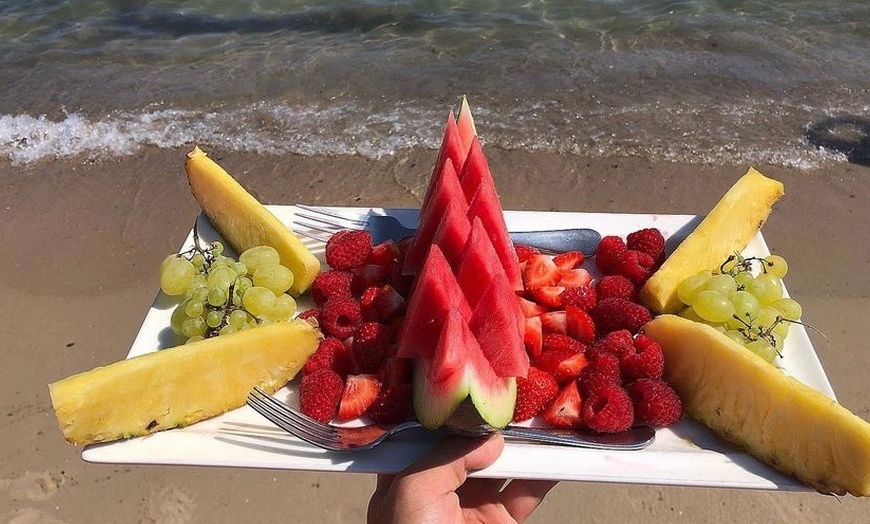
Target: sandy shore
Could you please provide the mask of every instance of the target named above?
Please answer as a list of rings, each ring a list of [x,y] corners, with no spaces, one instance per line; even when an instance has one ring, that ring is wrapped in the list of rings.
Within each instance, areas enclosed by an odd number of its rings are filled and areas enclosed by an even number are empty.
[[[198,212],[182,173],[183,150],[148,150],[123,159],[95,162],[77,159],[16,166],[0,162],[0,239],[0,284],[5,298],[0,302],[2,437],[0,463],[0,521],[21,523],[156,522],[362,522],[373,483],[372,476],[206,468],[109,466],[84,464],[78,449],[65,443],[56,425],[47,394],[48,382],[124,357],[156,292],[156,269],[164,255],[178,248]],[[810,172],[755,166],[786,184],[786,195],[765,227],[767,243],[790,261],[789,291],[804,304],[804,318],[828,336],[810,334],[840,402],[863,418],[870,419],[870,397],[865,386],[870,364],[862,325],[870,315],[867,233],[870,168],[841,165]],[[592,159],[487,150],[506,209],[625,212],[704,213],[748,166],[713,167],[648,163],[635,159]],[[561,483],[531,521],[550,522],[857,522],[867,517],[867,502],[848,497],[839,499],[814,494],[578,483]],[[211,154],[264,202],[402,206],[418,205],[434,159],[433,151],[417,151],[378,161],[350,158],[268,157],[215,151]]]

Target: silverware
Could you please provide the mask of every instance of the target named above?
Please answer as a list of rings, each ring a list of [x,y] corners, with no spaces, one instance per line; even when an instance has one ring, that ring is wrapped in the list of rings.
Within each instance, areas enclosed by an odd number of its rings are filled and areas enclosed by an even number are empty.
[[[248,396],[246,403],[263,416],[285,431],[308,443],[326,450],[346,452],[368,450],[377,446],[399,432],[422,427],[417,421],[410,421],[393,426],[370,425],[358,427],[338,427],[316,421],[272,397],[255,387]],[[505,438],[601,450],[631,451],[644,449],[655,440],[655,430],[648,426],[637,426],[625,432],[610,434],[599,434],[570,430],[535,428],[509,426],[501,430]],[[466,432],[470,434],[480,434],[496,430],[483,426],[478,431]]]
[[[405,226],[396,218],[388,215],[368,214],[356,214],[348,211],[297,204],[294,223],[294,232],[325,243],[332,234],[343,229],[365,229],[371,233],[373,244],[391,239],[397,241],[414,234],[416,230]],[[601,238],[600,233],[592,229],[585,228],[514,232],[509,233],[514,243],[525,244],[539,249],[546,253],[553,254],[569,251],[580,251],[589,256],[593,255]]]

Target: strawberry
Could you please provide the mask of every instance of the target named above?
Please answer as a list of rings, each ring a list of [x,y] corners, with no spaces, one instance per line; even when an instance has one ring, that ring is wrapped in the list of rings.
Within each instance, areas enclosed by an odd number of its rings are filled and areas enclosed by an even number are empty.
[[[557,308],[561,307],[562,303],[560,296],[561,294],[567,288],[560,286],[544,286],[542,287],[532,288],[528,291],[532,299],[539,305],[549,308]]]
[[[563,307],[570,305],[577,307],[587,312],[594,307],[597,302],[597,293],[594,287],[587,285],[576,287],[568,287],[560,296]]]
[[[664,427],[676,422],[682,417],[682,405],[680,399],[674,390],[667,384],[658,380],[650,379],[640,379],[628,385],[626,389],[633,403],[635,421],[658,427]]]
[[[634,422],[634,412],[631,398],[625,390],[618,385],[606,385],[588,394],[582,407],[582,416],[585,425],[594,431],[605,433],[616,433],[629,429]]]
[[[599,242],[595,258],[596,265],[601,272],[607,275],[612,273],[621,262],[624,257],[627,248],[621,237],[615,236],[605,236]]]
[[[546,333],[558,333],[565,334],[567,331],[567,319],[565,311],[552,311],[550,312],[542,313],[539,317],[542,323],[542,330]]]
[[[350,298],[352,295],[351,286],[353,275],[350,271],[330,270],[320,273],[315,279],[311,288],[311,295],[314,302],[317,307],[322,307],[330,298]]]
[[[542,323],[540,317],[525,318],[524,342],[527,353],[533,358],[535,358],[541,354],[543,337],[542,330]]]
[[[571,251],[567,252],[561,253],[553,257],[553,261],[560,270],[566,271],[581,267],[584,261],[584,256],[582,252],[576,251]]]
[[[381,388],[381,383],[375,375],[370,374],[348,375],[338,408],[338,412],[336,417],[338,421],[342,422],[355,419],[362,415],[375,401]]]
[[[630,280],[635,286],[641,287],[652,274],[655,264],[653,257],[646,253],[639,251],[627,250],[622,260],[615,269],[616,273],[624,276]]]
[[[299,394],[300,410],[306,415],[320,422],[327,423],[333,418],[338,407],[344,387],[341,377],[333,371],[328,369],[320,369],[302,377],[299,388]]]
[[[370,287],[381,287],[386,284],[390,276],[390,267],[371,264],[367,264],[352,270],[353,276],[351,287],[352,292],[356,294],[360,294]]]
[[[546,409],[542,412],[542,418],[550,425],[557,428],[575,428],[581,426],[583,422],[581,411],[581,407],[582,403],[580,393],[576,381],[571,381],[565,385]]]
[[[603,334],[622,329],[627,329],[632,333],[637,333],[642,326],[652,318],[650,312],[644,307],[631,301],[619,298],[608,298],[598,302],[590,313],[599,332]]]
[[[595,288],[599,301],[608,298],[621,298],[632,301],[636,300],[636,289],[633,283],[625,277],[620,275],[605,276],[595,282]]]
[[[576,268],[578,269],[565,270],[561,270],[558,285],[568,288],[586,286],[590,284],[592,280],[591,274],[586,270],[582,268]]]
[[[517,296],[517,299],[524,316],[528,318],[537,316],[549,310],[548,309],[532,301],[522,297]]]
[[[298,314],[297,319],[306,319],[313,318],[319,322],[320,313],[321,311],[319,307],[315,307],[304,311]]]
[[[528,258],[526,265],[523,271],[523,279],[526,289],[531,289],[549,286],[555,286],[559,279],[560,274],[558,268],[549,256],[541,254],[535,254]]]
[[[397,245],[393,240],[387,240],[373,246],[369,255],[366,261],[367,264],[371,264],[389,267],[391,263],[399,260],[401,254]]]
[[[388,322],[396,317],[404,314],[406,309],[406,302],[404,297],[390,285],[386,285],[380,288],[378,295],[374,298],[374,304],[380,321],[384,322]]]
[[[363,322],[353,334],[352,351],[358,373],[375,373],[387,357],[390,334],[386,326],[377,322]]]
[[[568,305],[565,310],[566,316],[566,330],[567,334],[586,344],[591,344],[596,339],[596,326],[590,314],[582,309],[572,305]]]
[[[559,384],[576,381],[580,376],[583,369],[586,365],[587,361],[580,344],[580,350],[569,348],[557,348],[545,350],[538,359],[535,360],[535,366],[539,369],[551,374]]]
[[[632,335],[627,329],[613,331],[598,339],[591,347],[591,351],[604,352],[609,353],[621,360],[624,356],[632,354],[636,352]]]
[[[372,249],[371,242],[371,235],[365,230],[342,230],[332,235],[327,242],[325,249],[325,256],[327,264],[333,269],[346,270],[362,267],[366,262]]]
[[[565,334],[555,333],[545,333],[542,338],[542,351],[546,352],[553,351],[566,351],[572,354],[583,351],[585,347],[581,342]]]
[[[534,367],[530,367],[527,377],[517,377],[517,396],[513,420],[517,422],[529,419],[539,414],[550,402],[558,392],[558,385],[551,375]]]
[[[626,381],[638,379],[661,379],[664,366],[664,358],[661,346],[656,341],[645,335],[639,333],[635,338],[631,351],[624,354],[620,357],[620,365],[622,374]]]
[[[371,420],[377,424],[396,424],[408,420],[411,404],[411,398],[412,388],[411,384],[400,384],[387,388],[383,387],[375,400],[369,408],[366,413]]]
[[[362,320],[367,321],[375,322],[379,320],[378,313],[374,303],[376,297],[380,291],[380,288],[376,286],[370,286],[362,294],[360,298],[360,305]]]
[[[399,261],[395,261],[389,265],[389,275],[388,284],[395,289],[398,293],[404,297],[409,297],[412,286],[414,282],[414,275],[406,275],[402,273],[402,263]]]
[[[656,265],[660,265],[664,261],[665,255],[665,239],[659,230],[655,228],[649,228],[636,231],[628,235],[626,239],[627,249],[639,251],[649,254],[655,261]]]
[[[521,263],[525,262],[534,255],[540,254],[540,251],[536,248],[523,244],[513,244],[519,261]]]
[[[412,361],[408,359],[391,356],[386,359],[380,370],[379,376],[384,387],[389,388],[400,385],[411,383],[411,371]]]
[[[327,301],[321,308],[320,323],[320,327],[325,334],[333,336],[340,339],[344,339],[351,336],[362,321],[362,315],[359,302],[349,298],[334,298]]]

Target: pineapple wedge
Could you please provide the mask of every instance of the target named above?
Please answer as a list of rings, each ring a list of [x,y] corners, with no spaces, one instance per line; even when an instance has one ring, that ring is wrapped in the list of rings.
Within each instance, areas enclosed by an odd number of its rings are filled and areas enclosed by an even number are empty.
[[[291,231],[249,193],[219,165],[208,157],[200,148],[196,147],[186,156],[185,168],[192,194],[217,230],[238,253],[259,245],[270,245],[279,252],[281,264],[290,269],[294,276],[294,281],[288,292],[297,296],[307,291],[320,271],[320,262]]]
[[[143,355],[77,374],[49,385],[50,396],[59,425],[67,441],[76,444],[87,444],[145,435],[161,430],[188,425],[203,419],[215,416],[242,405],[254,385],[272,393],[294,377],[317,347],[321,336],[319,331],[306,321],[296,320],[253,328]]]
[[[703,270],[716,270],[732,253],[742,251],[766,220],[774,203],[784,194],[783,184],[764,176],[751,167],[748,172],[735,183],[713,208],[692,233],[687,236],[639,291],[639,298],[642,304],[657,313],[674,313],[683,307],[677,295],[677,288],[684,279]]]
[[[661,315],[644,326],[644,333],[662,345],[665,356],[665,378],[677,391],[687,413],[729,441],[745,447],[751,454],[780,471],[794,476],[822,493],[870,496],[870,425],[833,400],[792,378],[710,326],[672,315]]]

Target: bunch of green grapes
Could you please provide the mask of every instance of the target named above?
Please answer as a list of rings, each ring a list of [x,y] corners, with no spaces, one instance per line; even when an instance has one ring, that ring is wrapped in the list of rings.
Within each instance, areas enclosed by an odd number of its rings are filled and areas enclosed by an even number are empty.
[[[770,362],[780,355],[791,324],[798,322],[802,314],[802,307],[797,301],[784,296],[782,280],[789,268],[784,258],[778,255],[745,258],[736,254],[731,256],[722,264],[717,272],[703,272],[686,278],[677,289],[680,300],[687,306],[679,313],[684,317],[711,325]]]
[[[278,251],[269,246],[259,246],[248,249],[240,255],[238,261],[225,254],[222,242],[213,242],[205,248],[200,247],[198,236],[194,234],[194,247],[183,253],[170,255],[163,261],[160,271],[160,286],[164,293],[182,299],[171,315],[171,327],[176,334],[188,342],[230,333],[267,323],[285,321],[291,318],[297,307],[294,298],[286,293],[294,281],[293,272],[280,264]]]

